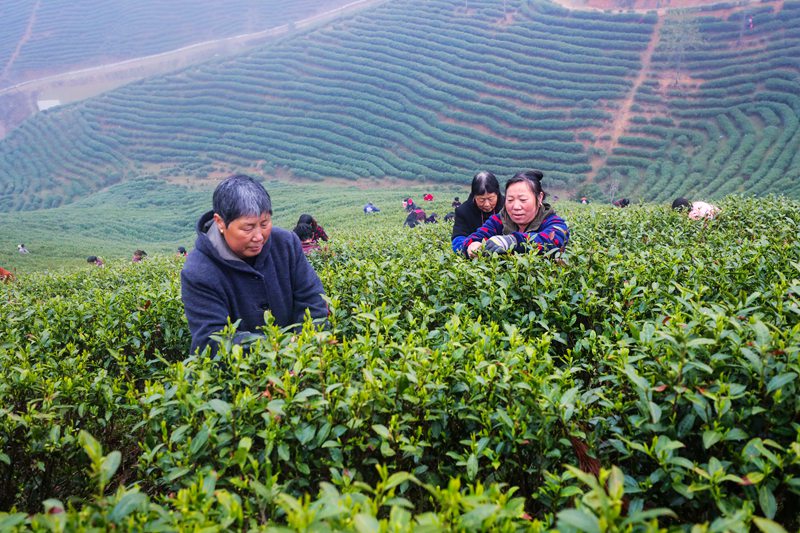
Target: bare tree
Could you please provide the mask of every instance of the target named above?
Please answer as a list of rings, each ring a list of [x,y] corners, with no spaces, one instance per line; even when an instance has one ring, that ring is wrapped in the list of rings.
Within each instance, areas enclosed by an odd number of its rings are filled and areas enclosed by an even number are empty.
[[[668,11],[661,33],[659,46],[667,55],[668,61],[673,67],[675,71],[675,84],[677,86],[684,66],[687,51],[701,48],[704,41],[699,26],[698,19],[685,9],[678,9]]]
[[[619,191],[622,177],[619,172],[615,171],[611,174],[611,179],[607,186],[607,195],[610,199],[610,203],[614,204],[613,203],[616,195]]]

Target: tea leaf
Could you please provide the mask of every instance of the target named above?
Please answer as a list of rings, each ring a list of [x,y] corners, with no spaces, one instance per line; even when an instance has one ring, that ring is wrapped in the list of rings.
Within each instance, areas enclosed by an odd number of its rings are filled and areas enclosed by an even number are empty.
[[[354,526],[359,533],[373,533],[380,530],[380,525],[378,521],[375,517],[363,513],[359,513],[354,518]]]
[[[758,494],[759,504],[766,517],[770,519],[774,518],[777,511],[777,503],[774,495],[771,489],[765,485],[762,485],[759,489]]]
[[[474,454],[470,454],[467,460],[466,466],[467,468],[467,478],[471,481],[475,479],[477,475],[478,469],[478,459]]]
[[[723,438],[722,434],[717,431],[711,430],[706,430],[703,434],[703,445],[706,450],[718,442]]]
[[[787,533],[786,529],[779,524],[769,519],[764,518],[756,516],[753,519],[753,523],[764,533]]]
[[[793,381],[797,378],[797,374],[792,372],[788,372],[790,373],[785,373],[774,376],[769,382],[767,386],[767,392],[770,393],[785,386],[787,384]]]
[[[133,512],[143,510],[148,502],[147,496],[137,491],[131,491],[124,494],[116,504],[109,515],[109,518],[112,522],[119,523],[126,517]]]
[[[17,526],[23,523],[27,519],[28,515],[25,513],[10,513],[0,512],[0,530],[5,531],[11,531]]]
[[[601,529],[597,517],[583,510],[575,509],[568,509],[559,512],[557,515],[557,527],[562,528],[565,526],[574,528],[580,531],[588,533],[601,533]]]
[[[230,404],[220,399],[214,398],[216,399],[209,400],[208,404],[215,412],[221,416],[225,417],[229,415],[232,409]]]
[[[389,430],[384,426],[380,424],[373,424],[372,428],[379,436],[386,440],[391,440],[391,436]]]
[[[100,471],[102,484],[106,485],[116,472],[121,462],[121,453],[115,450],[111,452],[105,457],[103,458]]]

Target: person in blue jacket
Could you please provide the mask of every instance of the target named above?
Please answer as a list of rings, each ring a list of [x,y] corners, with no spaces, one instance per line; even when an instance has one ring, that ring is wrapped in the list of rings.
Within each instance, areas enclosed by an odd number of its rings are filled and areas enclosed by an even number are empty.
[[[371,214],[380,212],[380,209],[376,206],[370,202],[368,202],[363,208],[364,213],[367,214]]]
[[[482,226],[465,239],[461,252],[471,259],[483,250],[494,253],[523,252],[533,250],[541,253],[556,249],[563,250],[569,239],[569,230],[565,222],[545,201],[546,195],[540,184],[544,174],[536,169],[518,173],[506,183],[504,207],[499,214],[492,215]]]
[[[210,345],[213,353],[217,348],[210,336],[224,329],[228,322],[241,320],[233,342],[241,342],[257,333],[258,328],[265,324],[265,312],[269,311],[274,317],[276,324],[282,327],[303,323],[307,310],[314,320],[325,321],[328,312],[320,279],[309,263],[295,234],[272,225],[272,209],[270,196],[261,184],[247,175],[234,175],[222,181],[213,192],[213,209],[202,215],[197,223],[197,237],[194,249],[189,253],[181,273],[181,294],[192,338],[191,353]]]

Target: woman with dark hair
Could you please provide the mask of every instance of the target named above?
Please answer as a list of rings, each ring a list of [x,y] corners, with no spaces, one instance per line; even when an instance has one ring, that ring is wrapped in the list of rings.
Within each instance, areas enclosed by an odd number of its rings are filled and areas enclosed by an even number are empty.
[[[545,202],[546,194],[541,187],[542,171],[530,170],[518,173],[505,184],[505,203],[501,212],[492,216],[479,228],[465,239],[463,246],[464,254],[471,258],[478,254],[481,249],[494,253],[523,252],[529,250],[544,252],[554,249],[564,249],[569,239],[569,230],[564,220],[558,216],[549,204]]]
[[[452,235],[452,248],[455,253],[464,253],[464,242],[468,236],[481,226],[493,215],[501,210],[503,205],[503,196],[500,191],[500,186],[494,174],[488,171],[480,171],[473,177],[470,194],[466,201],[455,209],[455,217]]]
[[[241,343],[256,335],[259,328],[265,325],[265,313],[270,311],[277,326],[286,327],[303,323],[307,310],[314,321],[324,321],[328,314],[322,283],[303,252],[299,239],[288,230],[273,227],[271,199],[261,183],[246,175],[234,175],[220,182],[213,194],[212,209],[201,216],[197,223],[197,237],[194,249],[189,253],[181,273],[181,295],[192,338],[191,353],[208,346],[216,353],[217,345],[211,337],[225,328],[228,323],[240,322],[233,342]]]
[[[293,231],[298,237],[300,239],[303,251],[307,256],[311,251],[320,250],[320,246],[313,238],[313,229],[310,224],[305,223],[301,223],[296,225]]]
[[[306,224],[310,225],[313,231],[313,236],[312,238],[314,242],[318,242],[320,240],[324,241],[328,241],[329,238],[324,230],[311,215],[307,214],[302,214],[299,218],[296,225],[302,224]]]
[[[710,203],[699,201],[695,201],[691,202],[685,198],[679,197],[674,200],[672,204],[672,209],[686,212],[691,220],[711,219],[715,218],[720,212],[720,208]]]

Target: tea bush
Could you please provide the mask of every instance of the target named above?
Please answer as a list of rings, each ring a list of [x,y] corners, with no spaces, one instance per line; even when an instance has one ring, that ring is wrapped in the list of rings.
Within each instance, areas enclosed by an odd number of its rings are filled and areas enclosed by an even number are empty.
[[[721,203],[723,211],[714,221],[695,221],[661,206],[557,206],[573,230],[570,246],[559,258],[525,255],[465,260],[449,251],[450,224],[401,229],[402,214],[359,218],[332,229],[330,247],[310,257],[328,292],[331,328],[318,332],[309,324],[298,334],[268,323],[264,337],[245,347],[231,344],[235,324],[220,333],[220,354],[188,354],[189,337],[179,297],[180,259],[156,258],[143,264],[64,274],[34,275],[2,288],[0,509],[0,527],[19,530],[126,529],[391,530],[608,531],[796,529],[800,490],[800,446],[797,391],[800,371],[800,249],[797,245],[800,204],[783,198],[756,199],[733,196]]]

